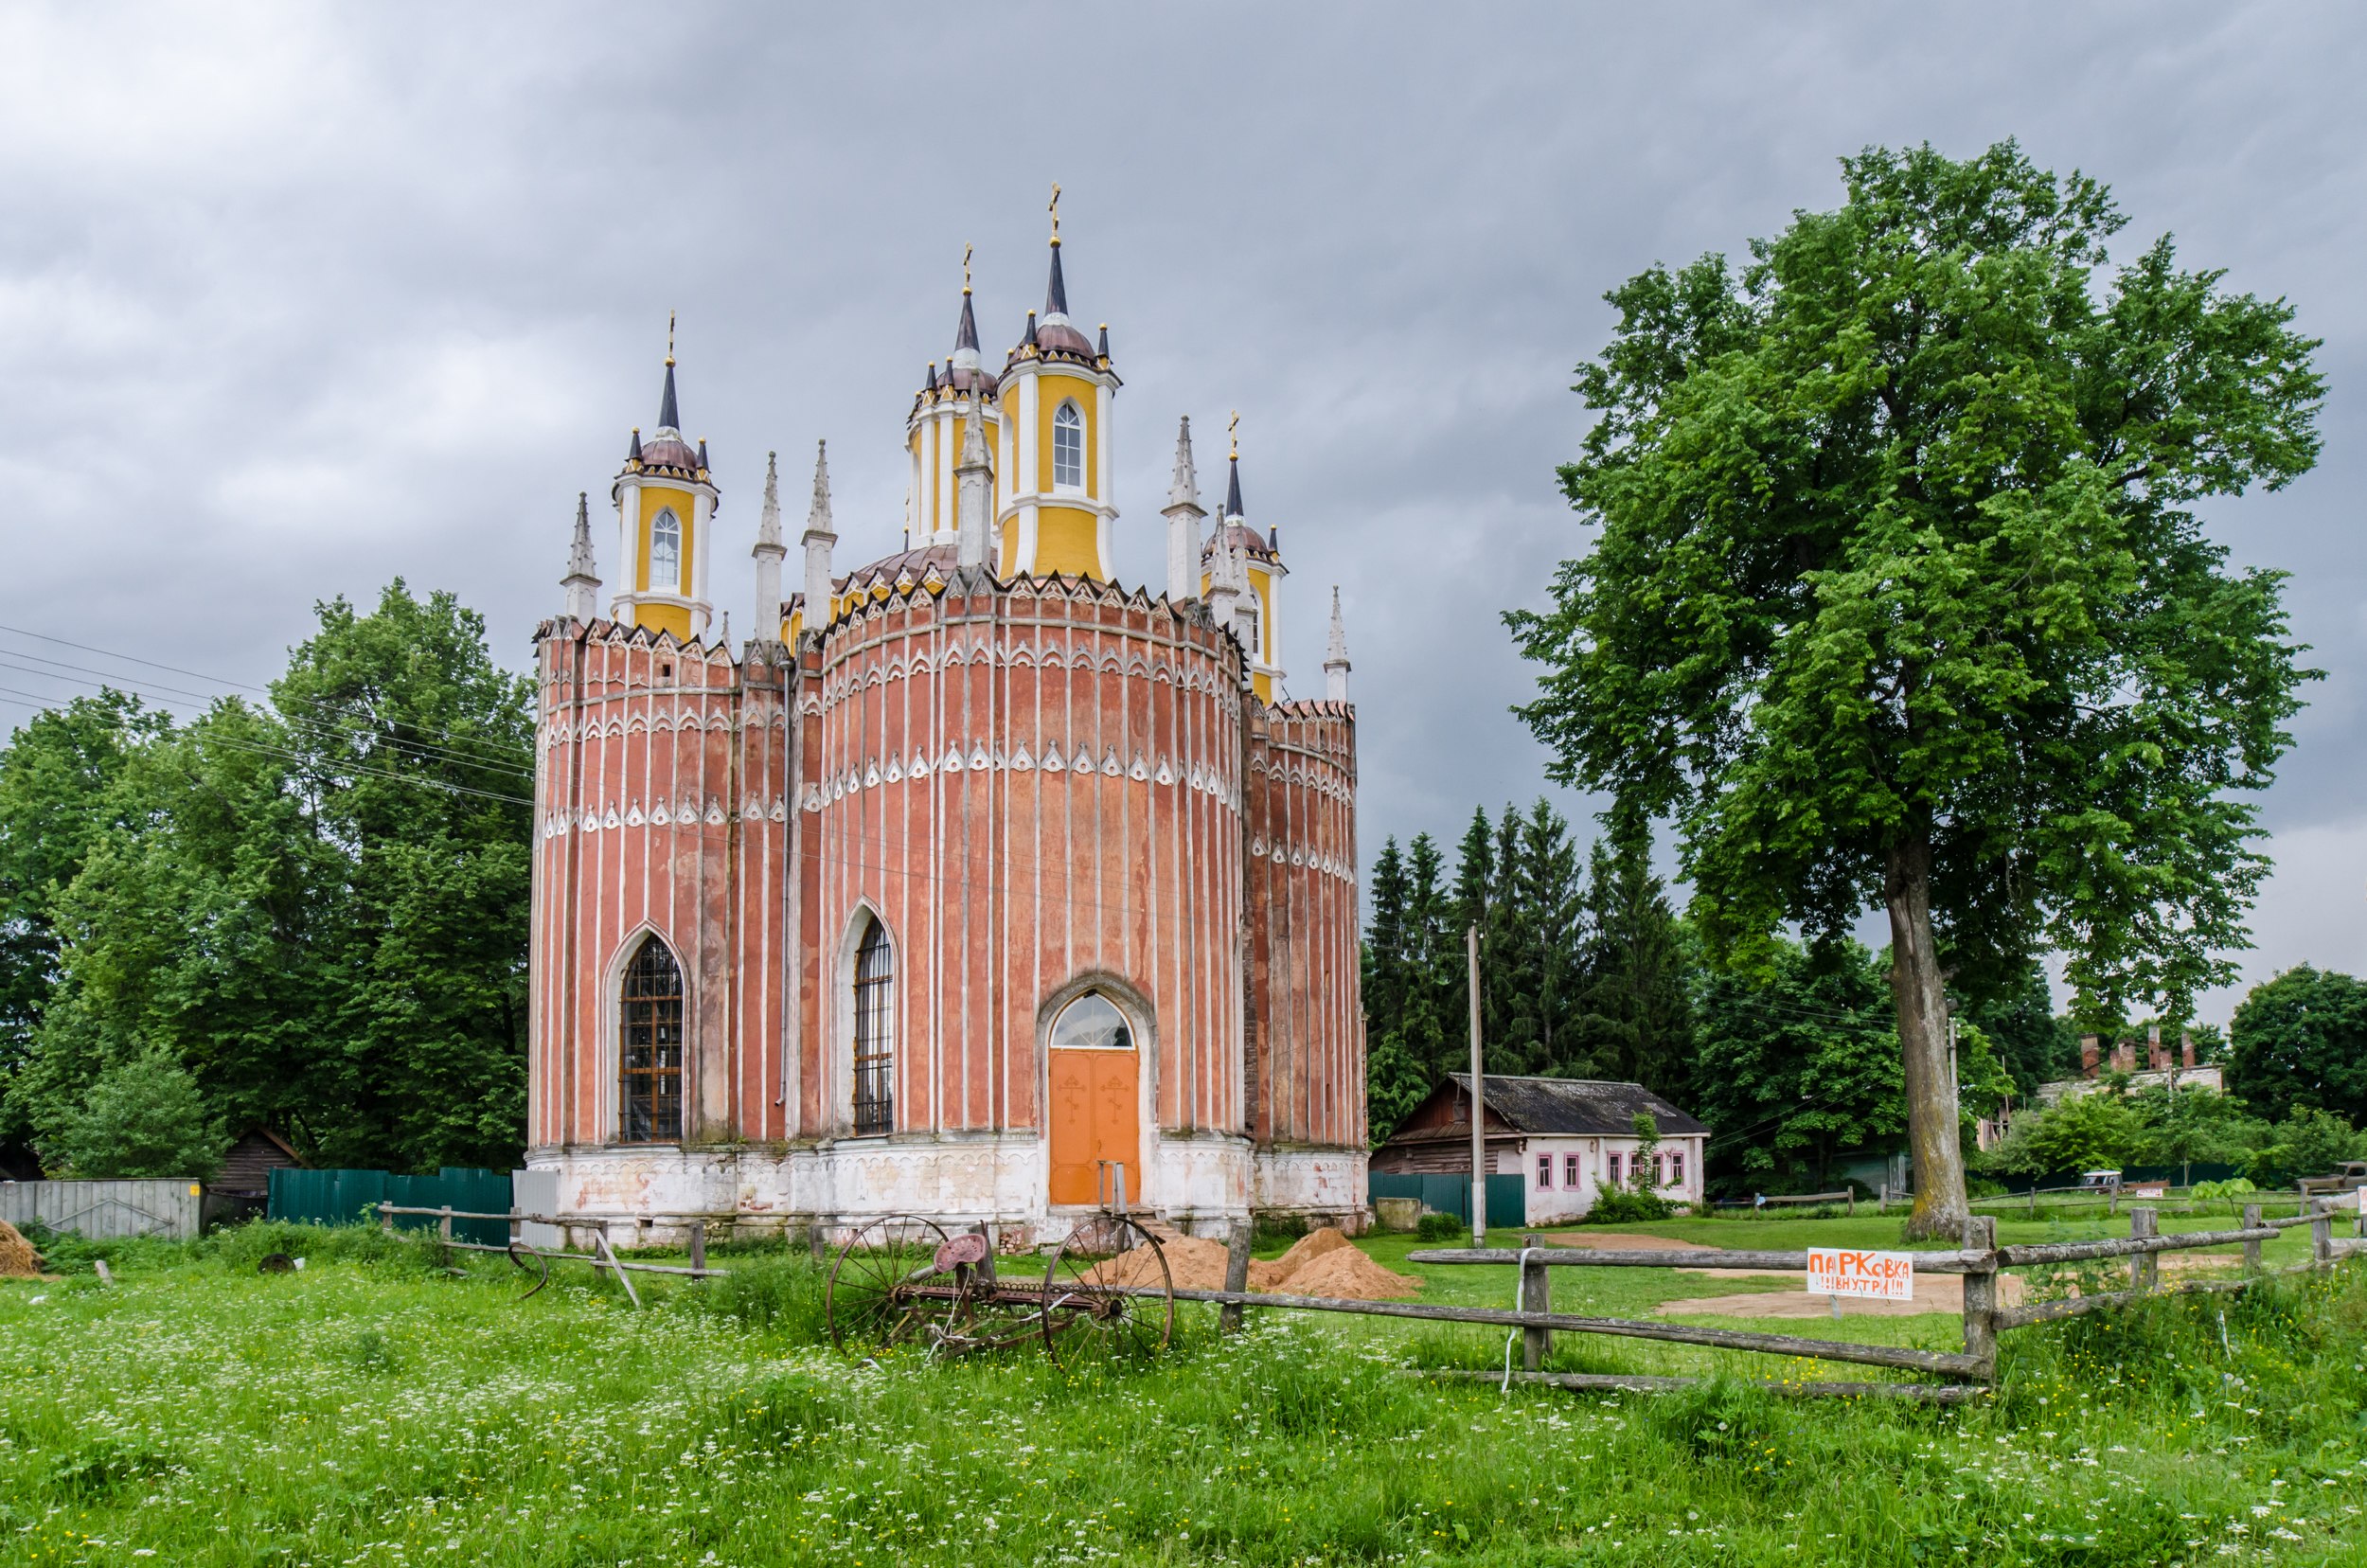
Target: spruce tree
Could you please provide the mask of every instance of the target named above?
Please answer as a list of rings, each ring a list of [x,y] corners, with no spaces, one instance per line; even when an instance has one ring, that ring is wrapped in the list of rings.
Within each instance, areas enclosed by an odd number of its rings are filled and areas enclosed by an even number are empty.
[[[1683,935],[1666,898],[1664,886],[1650,867],[1650,828],[1631,815],[1615,815],[1606,837],[1592,848],[1586,901],[1588,929],[1583,1005],[1576,1027],[1589,1070],[1597,1076],[1640,1083],[1659,1094],[1677,1096],[1685,1090],[1695,1037],[1690,994],[1692,963]]]

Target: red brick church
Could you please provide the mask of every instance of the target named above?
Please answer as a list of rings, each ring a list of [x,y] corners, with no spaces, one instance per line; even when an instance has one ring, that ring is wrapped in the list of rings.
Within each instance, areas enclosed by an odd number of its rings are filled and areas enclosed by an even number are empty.
[[[1290,698],[1277,658],[1284,566],[1280,530],[1249,522],[1236,447],[1214,525],[1201,506],[1186,419],[1165,507],[1165,592],[1113,582],[1108,555],[1120,517],[1110,472],[1116,374],[1105,326],[1092,338],[1070,317],[1056,223],[1046,300],[996,370],[984,364],[967,281],[952,356],[931,366],[905,419],[911,478],[904,516],[848,528],[904,547],[843,571],[825,464],[818,459],[802,548],[804,591],[784,596],[777,478],[769,464],[753,547],[759,584],[752,641],[712,628],[707,561],[721,502],[704,441],[684,437],[670,349],[655,430],[635,433],[614,486],[616,580],[603,606],[587,505],[579,504],[563,615],[541,626],[528,1166],[557,1173],[561,1209],[666,1222],[692,1216],[833,1232],[890,1211],[999,1223],[1008,1246],[1048,1238],[1117,1197],[1195,1230],[1220,1232],[1256,1209],[1361,1224],[1367,1169],[1355,824],[1355,728],[1335,592],[1323,698]]]

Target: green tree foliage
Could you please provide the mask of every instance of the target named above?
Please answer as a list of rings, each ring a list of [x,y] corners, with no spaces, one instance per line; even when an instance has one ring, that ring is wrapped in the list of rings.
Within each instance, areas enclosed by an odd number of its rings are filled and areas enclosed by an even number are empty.
[[[2135,1165],[2190,1167],[2197,1164],[2246,1165],[2254,1150],[2270,1141],[2267,1125],[2247,1114],[2244,1102],[2229,1096],[2192,1088],[2180,1090],[2154,1086],[2130,1096],[2144,1131],[2130,1155]],[[2181,1169],[2181,1182],[2191,1173]]]
[[[1690,1112],[1712,1129],[1710,1163],[1745,1186],[1825,1188],[1839,1176],[1837,1156],[1864,1148],[1892,1148],[1906,1126],[1902,1077],[1887,989],[1878,959],[1858,942],[1842,936],[1806,946],[1779,939],[1758,971],[1703,971],[1698,982],[1699,1056]]]
[[[2272,1120],[2284,1120],[2296,1106],[2312,1106],[2339,1114],[2356,1123],[2367,1120],[2367,987],[2350,975],[2304,964],[2254,988],[2236,1008],[2230,1023],[2224,1065],[2229,1088]]]
[[[193,1077],[165,1050],[141,1050],[101,1072],[80,1103],[56,1120],[54,1131],[40,1146],[45,1164],[80,1178],[211,1178],[219,1171],[229,1139],[220,1116],[212,1111]]]
[[[0,1138],[24,1135],[26,1128],[7,1112],[6,1085],[29,1054],[58,972],[57,900],[80,873],[92,846],[112,828],[120,827],[121,795],[114,787],[132,758],[169,726],[167,717],[143,710],[135,698],[104,689],[96,697],[77,698],[61,708],[40,712],[16,732],[8,752],[0,755]]]
[[[1375,863],[1362,966],[1367,1029],[1368,1100],[1373,1136],[1381,1138],[1449,1073],[1465,1070],[1468,1060],[1468,928],[1481,927],[1482,1022],[1488,1071],[1509,1074],[1617,1078],[1677,1094],[1686,1079],[1693,1041],[1689,954],[1662,882],[1651,873],[1649,829],[1632,825],[1593,847],[1585,878],[1568,822],[1541,798],[1523,812],[1508,805],[1495,821],[1477,810],[1464,834],[1451,879],[1433,840],[1419,834],[1402,849],[1390,839]]]
[[[2023,1175],[2071,1174],[2094,1169],[2120,1168],[2134,1162],[2147,1130],[2136,1110],[2119,1094],[2102,1091],[2067,1096],[2051,1107],[2016,1114],[2003,1143],[1992,1151],[1987,1164],[1996,1170]]]
[[[2301,1105],[2272,1129],[2268,1142],[2251,1159],[2251,1179],[2268,1186],[2287,1186],[2300,1178],[2331,1175],[2340,1163],[2367,1156],[2367,1144],[2346,1117],[2316,1108]]]
[[[2303,680],[2273,573],[2231,570],[2193,511],[2203,498],[2285,485],[2316,462],[2322,383],[2288,306],[2222,290],[2220,273],[2182,271],[2166,238],[2108,274],[2107,241],[2126,222],[2096,181],[2038,170],[2010,141],[1969,160],[1874,149],[1842,162],[1847,199],[1839,211],[1799,214],[1737,274],[1719,257],[1642,274],[1611,294],[1620,329],[1577,386],[1599,419],[1562,477],[1570,500],[1600,532],[1557,577],[1550,611],[1507,617],[1542,686],[1522,715],[1557,756],[1557,777],[1614,793],[1622,809],[1675,820],[1698,924],[1713,951],[1760,965],[1786,922],[1836,934],[1870,907],[1891,918],[1895,1006],[1913,1125],[1919,1231],[1952,1233],[1964,1204],[1961,1165],[1945,1066],[1944,976],[1979,997],[2009,989],[2042,941],[2064,952],[2082,1017],[2156,995],[2181,1018],[2196,989],[2222,978],[2265,864],[2251,808],[2228,794],[2267,785]]]
[[[227,699],[182,728],[146,737],[117,770],[78,872],[50,900],[58,954],[29,1054],[7,1088],[8,1112],[54,1143],[108,1071],[155,1047],[194,1075],[213,1111],[233,1124],[283,1129],[321,1163],[414,1169],[508,1162],[522,1147],[531,765],[531,686],[489,661],[481,619],[445,594],[418,599],[398,581],[367,615],[338,600],[319,606],[320,631],[294,652],[266,709]]]
[[[2068,1019],[2056,1014],[2043,967],[2033,959],[2023,965],[2019,978],[1993,993],[1968,1002],[1964,1016],[1982,1030],[2011,1081],[2015,1095],[2023,1100],[2034,1096],[2040,1084],[2077,1077],[2080,1067],[2077,1028]]]
[[[1579,968],[1583,984],[1575,1029],[1588,1076],[1639,1083],[1682,1103],[1688,1090],[1696,1039],[1692,996],[1692,955],[1661,880],[1651,870],[1648,828],[1628,818],[1614,821],[1608,835],[1593,846],[1584,903],[1586,948]]]

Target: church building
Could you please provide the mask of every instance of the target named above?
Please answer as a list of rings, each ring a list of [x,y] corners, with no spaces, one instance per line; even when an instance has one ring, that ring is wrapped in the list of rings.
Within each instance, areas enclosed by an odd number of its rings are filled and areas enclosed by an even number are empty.
[[[634,433],[614,483],[614,582],[599,578],[588,502],[579,500],[562,614],[537,630],[539,839],[532,889],[529,1167],[556,1175],[560,1209],[671,1228],[689,1219],[837,1236],[882,1213],[993,1223],[1005,1247],[1038,1245],[1111,1204],[1219,1236],[1255,1212],[1362,1227],[1367,1153],[1355,825],[1355,727],[1336,589],[1321,698],[1291,698],[1280,662],[1281,530],[1251,523],[1235,446],[1216,518],[1202,505],[1188,418],[1180,421],[1164,518],[1164,591],[1115,582],[1110,561],[1122,521],[1112,460],[1120,381],[1106,325],[1090,336],[1070,315],[1056,215],[1046,299],[996,368],[983,356],[967,277],[951,357],[931,365],[904,419],[910,480],[904,517],[847,525],[854,538],[905,536],[901,550],[844,569],[825,458],[818,454],[801,550],[802,592],[782,591],[787,543],[771,461],[751,544],[757,584],[752,637],[734,648],[707,570],[722,504],[705,441],[685,436],[670,347],[655,429]]]

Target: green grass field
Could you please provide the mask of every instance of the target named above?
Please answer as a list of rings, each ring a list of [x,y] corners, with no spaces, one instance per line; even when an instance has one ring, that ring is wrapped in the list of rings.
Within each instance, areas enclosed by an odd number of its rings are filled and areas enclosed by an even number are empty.
[[[819,1274],[801,1256],[718,1250],[726,1281],[642,1281],[642,1310],[578,1266],[530,1301],[508,1264],[365,1232],[252,1226],[191,1246],[57,1244],[62,1280],[0,1282],[0,1560],[29,1563],[337,1564],[1200,1563],[2119,1564],[2366,1561],[2367,1270],[2291,1278],[2237,1296],[2168,1300],[2007,1335],[1996,1397],[1955,1411],[1878,1400],[1795,1401],[1726,1381],[1677,1397],[1603,1397],[1408,1378],[1406,1366],[1500,1365],[1501,1333],[1308,1314],[1254,1313],[1250,1334],[1221,1341],[1208,1311],[1187,1308],[1178,1345],[1151,1366],[1061,1373],[1032,1353],[941,1365],[909,1350],[854,1363],[821,1343]],[[1663,1298],[1784,1288],[1786,1282],[1628,1270],[1559,1270],[1557,1308],[1637,1315]],[[1708,1371],[1767,1379],[1847,1370],[1675,1346],[1562,1337],[1555,1364],[1598,1370]],[[1896,1245],[1897,1220],[1684,1221],[1633,1228],[1735,1246]],[[1367,1250],[1425,1278],[1425,1298],[1508,1305],[1512,1270],[1405,1265],[1411,1238],[1380,1238]],[[1957,1320],[1932,1315],[1766,1327],[1954,1346]],[[258,1275],[256,1259],[283,1248],[308,1257],[302,1274]],[[2005,1238],[2126,1232],[2115,1225],[2015,1227]],[[102,1288],[87,1260],[103,1249],[118,1282]]]

